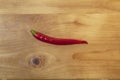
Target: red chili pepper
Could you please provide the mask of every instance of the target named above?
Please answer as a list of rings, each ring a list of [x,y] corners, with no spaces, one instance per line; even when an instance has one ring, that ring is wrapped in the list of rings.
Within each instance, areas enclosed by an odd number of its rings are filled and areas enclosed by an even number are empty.
[[[36,31],[32,30],[31,31],[32,35],[37,39],[44,42],[57,45],[65,45],[78,44],[88,44],[88,42],[83,40],[69,39],[64,39],[51,37]]]

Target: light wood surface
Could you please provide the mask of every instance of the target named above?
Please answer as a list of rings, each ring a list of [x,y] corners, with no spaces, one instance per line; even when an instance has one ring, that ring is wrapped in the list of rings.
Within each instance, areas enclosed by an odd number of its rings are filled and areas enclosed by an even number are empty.
[[[11,14],[15,13],[16,14],[37,14],[41,13],[46,14],[50,13],[48,14],[64,13],[75,13],[73,12],[77,13],[79,12],[80,13],[112,13],[110,12],[115,13],[120,13],[120,0],[6,0],[8,1],[4,0],[0,0],[0,13],[7,14]]]
[[[0,57],[0,79],[24,79],[42,79],[40,78],[49,79],[103,79],[101,80],[108,79],[120,79],[120,16],[119,12],[120,8],[119,5],[120,1],[118,0],[63,0],[35,0],[37,1],[31,0],[27,1],[23,0],[0,0]],[[48,44],[37,40],[31,35],[30,30],[33,29],[48,35],[55,37],[66,38],[83,39],[88,41],[90,43],[87,45],[71,45],[61,46]],[[38,65],[36,65],[31,62],[31,60],[39,56],[41,63]]]
[[[41,15],[0,15],[0,77],[13,78],[120,78],[120,24],[120,15],[113,15],[97,14],[87,15],[89,14],[82,15],[72,14],[64,14],[56,15],[48,14],[46,14]],[[87,45],[77,45],[61,46],[53,45],[41,42],[37,40],[31,35],[30,30],[33,29],[43,33],[46,34],[56,37],[67,38],[84,39],[88,41],[90,43]],[[30,63],[31,59],[35,57],[36,56],[45,56],[41,59],[44,59],[43,64],[45,65],[39,64],[42,66],[40,67],[35,67]],[[76,18],[77,16],[77,23],[74,22],[74,18]]]

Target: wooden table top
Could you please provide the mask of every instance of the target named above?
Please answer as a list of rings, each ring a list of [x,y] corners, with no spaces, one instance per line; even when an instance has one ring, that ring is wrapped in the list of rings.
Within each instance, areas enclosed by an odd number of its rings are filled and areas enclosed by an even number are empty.
[[[104,79],[120,79],[120,0],[35,0],[10,0],[4,1],[6,0],[0,0],[0,79],[28,79]],[[64,45],[62,46],[49,44],[39,41],[34,38],[30,32],[31,28],[45,34],[55,37],[63,38],[67,38],[82,39],[87,40],[89,44]],[[37,65],[31,62],[36,58],[41,62]]]

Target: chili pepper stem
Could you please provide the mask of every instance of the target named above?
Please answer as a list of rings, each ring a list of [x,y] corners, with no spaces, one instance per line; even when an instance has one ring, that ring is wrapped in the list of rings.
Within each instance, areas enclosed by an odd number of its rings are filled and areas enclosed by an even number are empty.
[[[36,33],[36,31],[35,30],[31,30],[32,35],[34,36]]]

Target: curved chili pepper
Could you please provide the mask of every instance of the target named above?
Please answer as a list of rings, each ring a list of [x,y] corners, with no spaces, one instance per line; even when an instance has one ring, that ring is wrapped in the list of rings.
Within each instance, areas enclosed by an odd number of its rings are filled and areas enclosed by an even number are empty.
[[[83,40],[69,39],[64,39],[51,37],[41,33],[34,30],[31,30],[32,35],[37,39],[44,42],[57,45],[65,45],[78,44],[88,44],[88,42]]]

